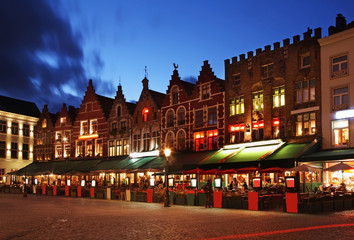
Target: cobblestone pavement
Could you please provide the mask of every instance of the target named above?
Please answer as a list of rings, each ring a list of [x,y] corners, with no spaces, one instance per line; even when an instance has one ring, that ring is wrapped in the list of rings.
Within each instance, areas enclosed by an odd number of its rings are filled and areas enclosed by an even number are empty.
[[[145,239],[253,239],[354,239],[354,211],[347,211],[338,213],[314,215],[298,214],[293,214],[278,212],[253,211],[230,209],[219,209],[185,206],[173,206],[166,208],[161,204],[150,203],[127,202],[115,200],[106,200],[30,195],[26,198],[18,194],[0,194],[0,239]],[[343,226],[319,229],[291,231],[290,232],[282,231],[314,226],[332,225],[334,224],[353,224],[349,226]]]

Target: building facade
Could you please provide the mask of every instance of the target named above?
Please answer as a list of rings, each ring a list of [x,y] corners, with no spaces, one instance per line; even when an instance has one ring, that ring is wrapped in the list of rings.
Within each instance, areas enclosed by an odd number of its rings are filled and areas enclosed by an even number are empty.
[[[35,103],[7,97],[3,96],[0,96],[1,105],[0,106],[0,183],[10,183],[11,179],[7,173],[12,172],[24,167],[29,164],[34,160],[33,156],[34,148],[34,129],[37,123],[38,119],[40,113]]]
[[[318,41],[321,36],[321,28],[314,29],[314,36],[311,29],[303,34],[303,41],[299,35],[294,36],[291,45],[289,39],[284,39],[282,48],[279,42],[274,43],[273,50],[269,44],[263,49],[256,49],[256,55],[251,51],[246,55],[242,54],[238,57],[233,57],[231,63],[229,59],[225,60],[225,78],[226,82],[225,91],[226,143],[238,143],[281,138],[287,140],[310,141],[321,135],[320,105],[321,101],[320,49]]]

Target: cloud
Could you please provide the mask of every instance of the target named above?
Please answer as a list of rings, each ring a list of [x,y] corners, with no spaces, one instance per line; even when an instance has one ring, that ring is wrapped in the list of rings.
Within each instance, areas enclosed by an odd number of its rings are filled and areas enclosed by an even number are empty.
[[[48,104],[51,110],[58,111],[64,101],[69,105],[79,106],[88,83],[83,66],[83,60],[84,54],[81,46],[82,38],[79,32],[74,32],[68,19],[63,16],[57,9],[59,6],[50,5],[48,1],[43,0],[29,1],[11,0],[13,1],[0,1],[0,77],[2,84],[0,94],[12,97],[35,102],[40,110],[44,104]],[[103,68],[103,63],[97,55],[95,60],[99,68]],[[68,92],[69,87],[74,90]]]
[[[183,81],[189,82],[195,84],[196,84],[197,80],[198,79],[194,76],[189,76],[184,78],[183,77]]]

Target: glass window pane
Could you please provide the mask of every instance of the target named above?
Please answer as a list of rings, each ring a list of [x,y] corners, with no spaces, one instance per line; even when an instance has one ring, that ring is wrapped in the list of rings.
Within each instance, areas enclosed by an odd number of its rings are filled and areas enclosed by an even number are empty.
[[[309,90],[308,89],[304,89],[303,92],[303,102],[308,102],[309,98]]]
[[[342,104],[348,104],[348,99],[349,101],[348,96],[349,95],[343,95],[342,98]]]
[[[336,107],[336,105],[340,105],[340,97],[338,96],[334,96],[334,103],[333,103]]]

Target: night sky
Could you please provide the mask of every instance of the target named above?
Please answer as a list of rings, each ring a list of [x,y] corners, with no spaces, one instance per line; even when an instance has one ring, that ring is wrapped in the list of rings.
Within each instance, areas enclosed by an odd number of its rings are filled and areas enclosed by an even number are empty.
[[[328,27],[335,24],[335,18],[338,13],[342,13],[349,23],[354,20],[354,0],[282,1],[194,0],[169,1],[163,0],[150,1],[80,0],[47,1],[43,0],[1,0],[0,5],[0,76],[1,82],[0,95],[12,97],[35,102],[41,111],[46,103],[52,113],[59,111],[62,103],[79,107],[84,95],[89,79],[93,79],[94,86],[98,94],[114,98],[120,81],[127,101],[138,100],[142,87],[141,81],[144,77],[144,69],[147,65],[150,89],[165,93],[173,70],[173,62],[178,64],[181,78],[190,81],[196,80],[204,60],[208,60],[217,77],[224,79],[224,60],[274,43],[293,36],[302,34],[309,27],[313,29],[322,27],[322,36],[327,36]]]

